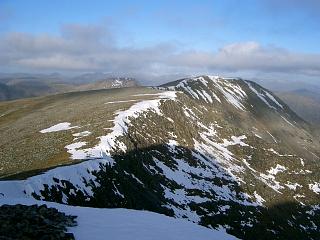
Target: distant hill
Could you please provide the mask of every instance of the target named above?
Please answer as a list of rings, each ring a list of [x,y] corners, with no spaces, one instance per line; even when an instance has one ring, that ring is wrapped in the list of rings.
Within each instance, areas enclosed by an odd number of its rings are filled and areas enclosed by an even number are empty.
[[[252,79],[253,81],[274,92],[289,92],[303,90],[315,91],[316,92],[320,91],[320,84],[316,82],[301,81],[295,80],[280,80],[282,79],[274,80],[256,79]]]
[[[318,126],[320,126],[320,92],[312,91],[305,89],[298,89],[288,92],[278,92],[277,95],[285,102],[300,116],[312,124]]]
[[[86,84],[82,84],[73,88],[74,92],[75,91],[96,90],[101,89],[120,88],[123,87],[133,87],[138,86],[138,84],[135,79],[131,78],[109,78],[107,79],[98,81],[91,83]]]
[[[24,95],[23,91],[15,88],[16,87],[9,86],[3,83],[0,83],[0,101],[7,100],[9,100],[19,98]]]
[[[131,78],[106,77],[106,74],[96,74],[87,74],[79,75],[78,77],[68,78],[58,74],[52,74],[48,75],[40,74],[35,75],[25,74],[0,74],[0,101],[4,101],[32,97],[41,96],[59,93],[77,91],[104,89],[139,86],[136,80]]]

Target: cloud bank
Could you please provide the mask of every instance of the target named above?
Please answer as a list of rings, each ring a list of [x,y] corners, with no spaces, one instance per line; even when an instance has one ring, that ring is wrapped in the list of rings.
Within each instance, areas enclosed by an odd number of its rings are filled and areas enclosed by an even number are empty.
[[[234,43],[225,46],[215,51],[199,51],[195,49],[183,50],[175,43],[163,43],[149,47],[139,48],[132,46],[121,47],[117,44],[117,40],[110,30],[102,26],[73,24],[62,26],[61,30],[59,35],[39,34],[38,35],[18,32],[7,33],[0,36],[0,70],[13,69],[17,71],[65,71],[72,72],[101,71],[125,75],[142,76],[148,78],[165,75],[173,75],[179,73],[190,74],[222,72],[227,72],[233,75],[238,75],[244,72],[249,72],[267,74],[281,73],[298,74],[308,76],[320,76],[320,54],[315,54],[294,52],[274,46],[264,46],[254,41]]]

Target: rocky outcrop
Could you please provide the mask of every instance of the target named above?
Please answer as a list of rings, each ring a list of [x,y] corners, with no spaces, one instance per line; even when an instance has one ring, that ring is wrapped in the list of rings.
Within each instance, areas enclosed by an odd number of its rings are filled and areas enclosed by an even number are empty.
[[[40,206],[36,205],[29,206],[19,204],[15,205],[4,205],[0,206],[0,239],[12,240],[17,239],[22,239],[26,240],[30,239],[47,240],[71,240],[75,238],[72,233],[67,233],[67,227],[76,226],[75,216],[68,216],[54,208],[49,208],[45,205]]]

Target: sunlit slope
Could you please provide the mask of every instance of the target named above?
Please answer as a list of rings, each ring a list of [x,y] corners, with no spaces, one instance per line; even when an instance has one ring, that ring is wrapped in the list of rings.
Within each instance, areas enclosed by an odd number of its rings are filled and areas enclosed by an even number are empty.
[[[34,98],[5,102],[0,102],[0,176],[4,176],[21,172],[26,171],[48,168],[62,164],[74,164],[76,160],[70,159],[70,155],[65,147],[71,143],[73,139],[81,137],[81,141],[85,141],[92,146],[98,143],[97,137],[108,133],[108,128],[113,126],[112,121],[117,110],[129,108],[133,104],[138,101],[156,98],[156,95],[147,95],[133,96],[139,94],[155,93],[160,91],[158,91],[147,88],[122,88],[124,89],[101,90],[53,95],[45,97]],[[62,122],[70,122],[72,129],[69,131],[58,131],[45,134],[39,131]],[[87,134],[81,133],[87,130]]]

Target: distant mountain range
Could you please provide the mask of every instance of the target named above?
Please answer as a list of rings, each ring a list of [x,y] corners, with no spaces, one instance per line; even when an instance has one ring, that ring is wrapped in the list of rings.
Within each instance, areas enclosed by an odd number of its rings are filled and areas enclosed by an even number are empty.
[[[106,88],[113,88],[126,87],[139,86],[136,80],[132,78],[120,77],[111,77],[107,74],[101,73],[88,73],[73,77],[65,77],[58,73],[50,74],[28,74],[19,73],[15,74],[0,74],[0,101],[14,100],[15,99],[33,97],[46,95],[66,92],[90,90]]]

